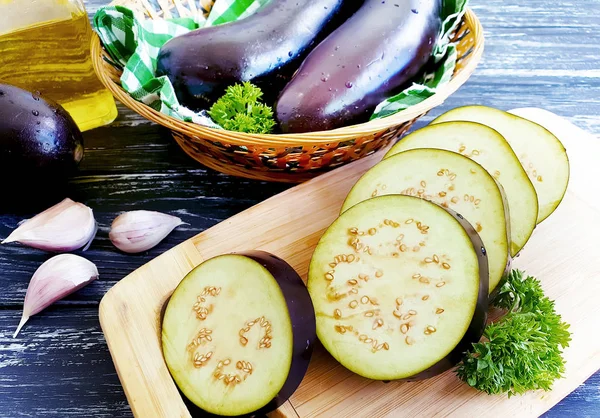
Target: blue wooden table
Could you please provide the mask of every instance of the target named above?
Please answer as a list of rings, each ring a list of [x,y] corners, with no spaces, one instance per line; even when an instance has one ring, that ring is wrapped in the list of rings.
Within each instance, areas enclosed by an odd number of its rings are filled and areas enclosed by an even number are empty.
[[[132,417],[131,412],[116,374],[98,322],[98,303],[107,290],[127,274],[178,243],[290,186],[251,181],[219,174],[198,165],[182,152],[164,129],[147,121],[120,105],[119,117],[112,125],[85,133],[85,157],[78,177],[72,179],[65,192],[52,203],[67,195],[92,207],[100,226],[98,237],[85,255],[100,268],[99,280],[33,318],[16,339],[12,339],[29,280],[35,269],[50,256],[41,251],[13,245],[0,247],[0,417]],[[524,106],[542,107],[562,115],[596,135],[600,134],[600,0],[472,0],[471,4],[485,28],[486,49],[482,63],[468,83],[439,108],[418,123],[419,128],[442,112],[459,105],[482,104],[506,109]],[[119,212],[133,209],[157,210],[181,216],[190,225],[179,228],[157,247],[141,255],[127,256],[115,250],[107,236],[110,223]],[[600,417],[600,372],[544,415],[548,417]],[[0,211],[0,237],[6,237],[19,221],[34,214],[33,206],[21,207]],[[86,4],[90,15],[106,0],[88,0]]]

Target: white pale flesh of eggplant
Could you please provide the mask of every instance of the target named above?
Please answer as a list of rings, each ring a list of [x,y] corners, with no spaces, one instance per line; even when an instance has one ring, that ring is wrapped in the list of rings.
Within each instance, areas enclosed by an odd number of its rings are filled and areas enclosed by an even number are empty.
[[[538,198],[533,184],[506,139],[495,130],[485,125],[473,122],[456,121],[430,125],[416,131],[405,137],[392,147],[384,158],[388,158],[401,152],[419,148],[428,148],[443,149],[461,154],[480,164],[502,185],[509,205],[511,243],[510,250],[513,257],[525,246],[532,234],[537,224],[538,208]]]
[[[432,124],[450,121],[470,121],[484,124],[496,130],[506,139],[517,156],[536,190],[539,203],[539,209],[537,223],[540,223],[554,212],[564,197],[568,185],[570,174],[569,160],[565,148],[558,138],[549,131],[540,125],[524,118],[496,109],[484,106],[466,106],[451,110],[434,120]]]
[[[470,327],[476,326],[475,340],[479,339],[486,320],[472,324],[472,319],[487,308],[487,286],[481,288],[480,269],[477,253],[468,234],[458,221],[443,208],[425,200],[407,196],[391,195],[369,199],[354,206],[342,214],[327,230],[320,240],[311,260],[307,285],[315,307],[318,337],[329,353],[346,368],[364,377],[379,380],[394,380],[411,378],[435,367],[459,345]],[[401,246],[406,246],[409,250],[401,251]]]
[[[258,410],[268,404],[278,393],[286,381],[292,360],[293,339],[291,322],[284,296],[270,272],[258,262],[240,255],[227,255],[216,257],[205,262],[184,279],[170,299],[164,315],[162,336],[164,356],[170,371],[177,385],[188,399],[205,411],[219,415],[240,415]],[[268,347],[260,344],[266,336],[270,337]]]
[[[506,204],[501,187],[483,167],[472,160],[454,152],[436,149],[415,149],[400,153],[384,160],[374,166],[359,179],[349,193],[342,207],[342,213],[360,202],[376,196],[395,194],[407,195],[422,198],[452,209],[461,214],[475,229],[481,237],[487,250],[489,260],[490,284],[490,293],[495,290],[510,266],[509,245],[510,227],[508,223],[509,217]]]

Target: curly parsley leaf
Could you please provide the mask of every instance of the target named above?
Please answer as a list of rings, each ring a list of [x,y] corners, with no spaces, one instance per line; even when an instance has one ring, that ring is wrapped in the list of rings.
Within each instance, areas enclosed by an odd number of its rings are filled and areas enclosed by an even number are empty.
[[[236,84],[228,87],[225,94],[215,102],[208,112],[212,119],[225,129],[233,131],[260,134],[264,134],[271,133],[275,124],[272,107],[260,102],[263,93],[260,88],[249,82],[245,82],[242,84]]]
[[[490,394],[507,393],[509,397],[532,390],[550,390],[554,381],[562,377],[565,369],[562,349],[568,347],[571,337],[568,324],[562,321],[561,316],[555,312],[554,302],[545,296],[538,280],[530,276],[525,277],[522,271],[512,271],[503,284],[492,305],[508,310],[507,314],[498,321],[487,326],[481,342],[474,344],[457,370],[457,375],[470,386]]]
[[[502,284],[498,293],[492,302],[494,306],[514,312],[522,311],[525,312],[550,312],[554,309],[554,305],[544,294],[543,290],[539,281],[531,276],[525,277],[521,271],[517,270],[513,270]]]

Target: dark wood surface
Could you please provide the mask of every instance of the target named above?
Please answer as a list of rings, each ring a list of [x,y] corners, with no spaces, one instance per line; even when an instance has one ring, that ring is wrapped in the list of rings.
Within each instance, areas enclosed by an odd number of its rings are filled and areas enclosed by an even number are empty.
[[[107,290],[126,275],[166,250],[219,222],[289,187],[235,178],[207,170],[190,159],[179,149],[165,129],[150,123],[119,105],[119,117],[112,125],[85,133],[86,154],[79,174],[51,203],[67,196],[91,206],[100,225],[99,235],[85,256],[97,264],[101,279],[32,318],[17,339],[12,339],[29,279],[37,267],[49,257],[48,253],[15,245],[0,246],[0,417],[131,417],[131,413],[115,371],[98,322],[98,303]],[[443,111],[465,104],[484,104],[505,109],[523,106],[542,107],[562,115],[596,135],[600,135],[600,2],[596,0],[527,0],[472,0],[471,5],[483,23],[487,42],[483,61],[475,74],[464,87],[417,125],[422,126]],[[178,215],[190,224],[179,228],[157,247],[141,255],[124,255],[113,248],[107,236],[110,223],[119,212],[133,209],[157,210]],[[597,373],[544,416],[550,417],[600,417],[600,373]],[[0,237],[6,237],[19,221],[35,213],[34,205],[0,212]],[[87,0],[88,13],[93,14],[105,0]]]

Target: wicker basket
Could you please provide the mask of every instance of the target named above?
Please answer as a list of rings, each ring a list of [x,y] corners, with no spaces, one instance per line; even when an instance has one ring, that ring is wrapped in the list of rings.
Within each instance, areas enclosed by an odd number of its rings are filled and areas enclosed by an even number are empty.
[[[475,69],[482,55],[484,42],[482,26],[472,10],[467,10],[459,28],[454,36],[458,43],[458,63],[452,80],[433,96],[424,101],[394,115],[364,123],[328,131],[297,134],[249,134],[210,128],[169,117],[134,99],[120,87],[120,72],[107,62],[109,56],[102,46],[98,36],[94,35],[91,45],[92,60],[98,77],[120,102],[144,117],[171,130],[172,135],[185,152],[205,166],[227,174],[261,180],[296,183],[301,182],[327,171],[371,154],[386,147],[407,132],[416,120],[440,104],[466,82]],[[118,0],[114,2],[142,12],[149,18],[188,16],[198,12],[196,0]],[[214,0],[201,0],[200,5],[203,12],[207,13]],[[149,3],[162,5],[161,9]]]

